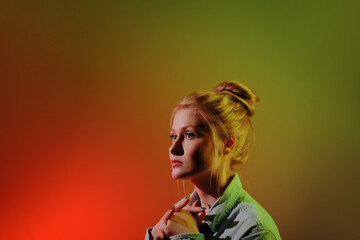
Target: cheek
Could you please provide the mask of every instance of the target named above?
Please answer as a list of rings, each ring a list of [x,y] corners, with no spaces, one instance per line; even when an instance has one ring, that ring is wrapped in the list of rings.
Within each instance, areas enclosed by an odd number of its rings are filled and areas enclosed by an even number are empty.
[[[190,149],[189,150],[189,157],[192,161],[191,162],[194,168],[199,169],[197,168],[202,168],[207,167],[211,164],[212,154],[211,148],[210,148],[204,144],[198,144],[198,145]]]

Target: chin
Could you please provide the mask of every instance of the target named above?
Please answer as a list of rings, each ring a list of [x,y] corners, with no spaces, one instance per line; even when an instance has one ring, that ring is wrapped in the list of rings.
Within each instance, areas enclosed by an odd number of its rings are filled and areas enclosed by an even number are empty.
[[[174,170],[172,172],[172,178],[176,180],[188,180],[192,178],[193,174],[192,173],[188,173]]]
[[[179,171],[181,169],[172,169],[172,178],[178,180],[183,179],[185,178],[183,178],[185,174],[183,173],[185,172]]]
[[[207,177],[210,181],[210,177],[211,175],[209,170],[197,171],[187,171],[189,172],[183,171],[177,171],[181,169],[173,169],[172,172],[172,178],[176,180],[193,180],[199,178],[203,179],[207,179]]]
[[[182,178],[181,174],[172,172],[172,178],[176,180],[185,179],[183,178]]]

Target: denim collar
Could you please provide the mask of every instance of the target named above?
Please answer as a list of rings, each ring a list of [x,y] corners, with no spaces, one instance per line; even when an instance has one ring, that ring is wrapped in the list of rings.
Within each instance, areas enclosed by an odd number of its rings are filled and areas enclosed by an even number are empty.
[[[216,232],[218,228],[224,220],[226,220],[233,208],[237,206],[240,201],[240,193],[242,189],[242,184],[239,177],[236,172],[235,175],[225,190],[220,198],[218,198],[205,217],[204,222],[207,223],[213,232]],[[196,201],[196,200],[200,200],[198,195],[196,191],[194,190],[190,197],[191,197],[189,204],[190,205]]]

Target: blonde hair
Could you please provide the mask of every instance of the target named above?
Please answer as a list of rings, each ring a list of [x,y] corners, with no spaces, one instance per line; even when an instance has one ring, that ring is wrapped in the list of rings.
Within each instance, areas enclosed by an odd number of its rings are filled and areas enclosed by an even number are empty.
[[[202,90],[191,93],[182,99],[173,110],[170,120],[171,127],[176,111],[182,108],[191,108],[203,121],[210,130],[212,135],[212,139],[215,151],[215,157],[213,167],[216,168],[218,177],[224,171],[228,177],[234,170],[235,166],[242,163],[247,160],[249,152],[249,146],[248,131],[252,125],[250,119],[254,114],[254,104],[260,102],[260,99],[256,96],[254,92],[244,85],[235,81],[228,81],[220,84],[215,87],[214,91],[210,91]],[[231,136],[236,139],[234,149],[228,154],[224,155],[225,143]]]

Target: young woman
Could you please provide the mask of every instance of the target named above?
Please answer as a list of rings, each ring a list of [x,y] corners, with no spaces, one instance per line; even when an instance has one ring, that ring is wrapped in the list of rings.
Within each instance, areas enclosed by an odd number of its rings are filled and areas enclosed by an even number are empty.
[[[259,98],[249,88],[237,82],[225,82],[220,84],[212,91],[197,91],[186,96],[173,110],[170,121],[172,143],[169,149],[169,155],[172,168],[172,178],[177,179],[189,179],[195,187],[192,194],[186,197],[171,207],[154,227],[148,229],[144,240],[155,239],[227,239],[242,240],[264,239],[281,240],[280,234],[272,218],[242,187],[238,174],[234,171],[234,167],[247,159],[249,150],[248,133],[249,127],[252,127],[250,119],[254,112],[254,104],[259,102]]]

